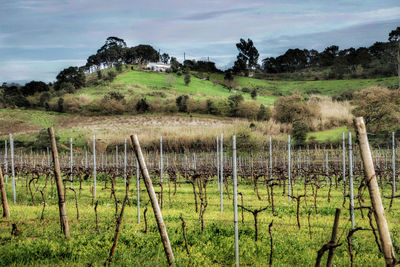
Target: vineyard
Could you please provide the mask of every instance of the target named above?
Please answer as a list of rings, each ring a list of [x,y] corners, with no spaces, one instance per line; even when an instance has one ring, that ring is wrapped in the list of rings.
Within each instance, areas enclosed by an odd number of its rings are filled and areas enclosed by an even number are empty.
[[[143,163],[135,143],[128,139],[111,150],[96,146],[96,138],[83,150],[74,148],[71,140],[70,151],[58,154],[54,145],[42,151],[26,152],[23,148],[14,147],[11,135],[0,162],[9,206],[9,218],[3,202],[3,217],[0,221],[0,265],[23,266],[98,266],[102,265],[167,266],[173,258],[177,266],[231,266],[236,264],[258,266],[311,266],[319,262],[343,266],[384,266],[385,246],[382,242],[364,173],[365,169],[358,142],[351,140],[351,132],[348,138],[343,133],[343,146],[335,147],[294,149],[289,138],[286,146],[270,141],[262,153],[252,154],[245,144],[236,144],[236,139],[217,136],[215,144],[215,152],[187,151],[183,153],[174,153],[162,148],[162,137],[157,151],[143,151]],[[400,201],[396,191],[396,176],[399,172],[395,146],[371,149],[375,172],[395,253],[400,253]],[[158,209],[167,234],[168,242],[165,242],[158,216]],[[152,203],[150,186],[154,191],[157,203]],[[64,215],[61,208],[60,198],[65,200]],[[145,179],[147,169],[152,185]],[[174,255],[168,255],[168,244]],[[58,185],[58,173],[61,179]]]

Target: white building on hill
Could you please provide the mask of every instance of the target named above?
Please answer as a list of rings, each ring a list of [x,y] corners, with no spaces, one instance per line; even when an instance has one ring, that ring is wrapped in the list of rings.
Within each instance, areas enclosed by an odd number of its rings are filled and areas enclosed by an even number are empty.
[[[166,64],[161,62],[154,63],[156,62],[151,62],[147,64],[147,68],[152,69],[150,70],[164,72],[171,67],[170,64]]]

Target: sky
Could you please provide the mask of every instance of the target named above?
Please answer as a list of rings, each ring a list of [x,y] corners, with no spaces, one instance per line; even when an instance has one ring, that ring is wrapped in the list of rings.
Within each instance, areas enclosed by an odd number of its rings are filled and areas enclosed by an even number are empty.
[[[400,25],[400,0],[379,0],[375,1],[363,0],[279,0],[247,0],[165,0],[161,1],[149,0],[11,0],[0,0],[0,82],[24,82],[33,80],[54,81],[57,74],[66,67],[84,65],[88,56],[95,54],[109,36],[116,36],[125,40],[128,46],[135,46],[139,44],[150,44],[156,49],[182,60],[184,52],[187,59],[205,60],[209,57],[210,61],[216,62],[217,67],[224,69],[232,65],[238,53],[235,44],[242,38],[251,38],[260,54],[260,60],[266,57],[280,55],[290,48],[302,48],[322,50],[332,44],[339,45],[340,49],[372,45],[375,41],[387,41],[389,32]]]

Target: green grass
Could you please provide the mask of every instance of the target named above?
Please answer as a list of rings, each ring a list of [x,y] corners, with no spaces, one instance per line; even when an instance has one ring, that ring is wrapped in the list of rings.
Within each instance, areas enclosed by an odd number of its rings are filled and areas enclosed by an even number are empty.
[[[313,132],[308,133],[307,137],[307,141],[309,141],[313,139],[319,142],[324,143],[330,142],[334,142],[338,141],[342,139],[342,134],[344,131],[346,135],[349,131],[348,129],[345,125],[344,127],[335,128],[323,131]]]
[[[49,181],[45,192],[47,205],[44,214],[44,221],[40,220],[42,205],[40,193],[34,190],[35,205],[32,205],[30,195],[25,186],[25,176],[17,179],[17,204],[12,204],[11,183],[9,179],[6,187],[11,211],[11,220],[0,219],[0,263],[4,266],[100,266],[106,261],[112,244],[115,228],[114,203],[110,196],[110,189],[103,190],[102,174],[99,174],[97,191],[99,227],[99,231],[95,231],[95,213],[91,203],[90,184],[84,181],[82,190],[78,190],[80,184],[76,181],[74,186],[78,191],[80,220],[76,220],[76,210],[72,191],[68,190],[66,206],[72,238],[67,242],[60,232],[55,184]],[[343,244],[336,249],[333,261],[335,266],[350,266],[346,237],[351,228],[348,209],[342,207],[343,199],[341,185],[337,189],[333,188],[331,202],[326,201],[328,189],[325,185],[318,192],[318,213],[315,212],[310,187],[308,189],[307,206],[302,198],[300,209],[301,229],[297,228],[295,200],[289,203],[287,195],[282,196],[282,188],[275,187],[276,216],[272,216],[271,207],[258,215],[259,240],[254,242],[254,226],[252,214],[244,211],[244,224],[241,223],[241,211],[239,207],[239,239],[240,263],[244,266],[266,266],[270,253],[269,223],[273,221],[272,233],[274,243],[273,266],[311,266],[315,264],[317,252],[330,238],[336,208],[342,208],[337,241]],[[234,237],[232,201],[225,193],[224,213],[219,212],[219,194],[216,183],[209,183],[207,187],[208,205],[205,214],[205,230],[201,233],[198,213],[195,212],[192,186],[187,184],[178,184],[176,196],[166,182],[164,189],[164,205],[162,212],[175,257],[177,266],[232,266],[234,262]],[[126,209],[114,260],[114,266],[167,266],[163,249],[151,205],[148,206],[147,216],[149,232],[144,234],[144,222],[143,213],[148,196],[142,183],[141,222],[137,223],[135,180],[131,182],[130,203]],[[360,231],[353,236],[354,262],[356,266],[373,266],[384,265],[384,260],[375,243],[373,235],[370,231]],[[266,187],[259,187],[262,200],[258,200],[252,185],[239,179],[239,192],[243,193],[245,206],[253,209],[268,206]],[[393,242],[398,245],[400,241],[400,233],[398,201],[394,200],[393,210],[386,213]],[[186,255],[181,225],[180,214],[186,221],[187,236],[191,255]],[[369,229],[368,218],[362,219],[360,212],[356,210],[356,225]],[[118,199],[122,201],[124,190],[121,177],[117,177],[116,191]],[[20,233],[18,237],[11,237],[11,223],[16,223]],[[303,194],[304,187],[299,181],[294,189],[294,195]],[[311,239],[309,235],[307,214],[310,210]],[[368,193],[364,191],[365,206],[369,205]],[[387,187],[383,194],[390,194],[391,189]],[[389,203],[389,199],[383,199],[385,208]],[[43,178],[37,186],[43,187]],[[233,188],[229,185],[230,195]],[[322,262],[326,262],[326,254]],[[158,186],[155,191],[161,191]]]
[[[382,86],[387,87],[394,86],[398,83],[397,77],[393,77],[369,79],[334,80],[303,81],[277,81],[257,79],[246,77],[234,77],[238,80],[241,87],[246,87],[250,89],[258,88],[259,94],[276,96],[283,95],[288,95],[295,92],[306,95],[311,94],[319,94],[331,96],[337,95],[344,91],[353,91],[358,90],[372,86]],[[218,74],[214,74],[210,76],[214,79],[221,81],[223,80],[223,75]]]
[[[11,120],[15,122],[20,121],[45,128],[50,127],[54,125],[59,115],[59,113],[43,111],[41,110],[34,110],[14,109],[0,109],[0,117],[4,120]]]

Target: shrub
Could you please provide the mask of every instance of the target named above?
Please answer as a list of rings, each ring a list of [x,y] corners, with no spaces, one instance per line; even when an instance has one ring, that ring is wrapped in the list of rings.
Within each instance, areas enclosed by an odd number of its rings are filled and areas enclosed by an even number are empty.
[[[145,98],[143,98],[139,100],[136,105],[136,111],[141,114],[144,113],[148,112],[150,108],[150,107]]]
[[[237,113],[236,115],[239,117],[246,118],[251,120],[255,120],[259,111],[259,109],[257,105],[252,101],[243,101],[239,103],[237,107],[238,108]]]
[[[252,99],[256,99],[257,97],[257,93],[256,89],[253,89],[251,92],[251,97]]]
[[[105,80],[109,81],[110,82],[111,82],[115,79],[116,75],[116,73],[115,72],[111,70],[111,72],[110,70],[107,74],[107,76]]]
[[[69,94],[72,94],[75,90],[75,86],[70,82],[62,82],[61,84],[60,82],[59,89],[60,91],[64,91]]]
[[[101,70],[99,70],[95,73],[97,73],[97,79],[100,80],[104,77],[103,76]]]
[[[46,106],[45,105],[45,103],[47,103],[50,99],[51,95],[50,97],[50,93],[46,92],[45,92],[41,94],[39,101],[39,105],[42,107]]]
[[[187,95],[182,95],[177,98],[176,99],[176,104],[178,108],[178,111],[181,112],[187,112],[188,108],[187,110],[187,103],[189,99],[189,96]]]
[[[113,100],[120,101],[124,100],[125,96],[119,92],[113,91],[112,91],[108,92],[108,93],[104,95],[104,100]]]
[[[312,114],[310,107],[308,107],[306,102],[301,95],[295,94],[293,95],[279,98],[274,105],[274,117],[278,122],[285,123],[292,123],[298,120],[302,120],[307,121],[317,114]]]
[[[230,108],[230,115],[234,117],[237,116],[239,103],[240,103],[245,100],[241,94],[235,94],[230,96],[229,95],[228,100]]]
[[[61,97],[60,97],[57,102],[57,111],[60,112],[64,112],[64,105],[63,107],[64,99]]]
[[[218,109],[214,102],[212,100],[208,99],[206,101],[206,105],[207,113],[209,114],[218,115],[219,113]]]
[[[48,131],[46,128],[42,128],[44,129],[41,129],[35,139],[34,145],[33,146],[38,149],[42,149],[51,148],[51,145]],[[56,144],[58,144],[57,146],[59,146],[59,141],[60,137],[56,134],[55,133]]]
[[[291,132],[291,134],[295,142],[295,146],[304,146],[306,142],[307,133],[310,131],[309,126],[303,121],[301,120],[293,122],[293,126]]]
[[[117,62],[115,66],[115,67],[117,71],[118,72],[122,72],[122,68],[123,66],[121,62]]]
[[[102,101],[102,113],[106,115],[120,115],[124,113],[125,109],[125,107],[123,103],[122,102],[115,99],[108,99]]]
[[[268,107],[266,107],[262,104],[261,104],[257,115],[257,119],[258,121],[262,121],[269,120],[271,117],[271,109]]]
[[[186,86],[188,86],[191,80],[190,74],[188,71],[186,74],[185,72],[184,81]]]

